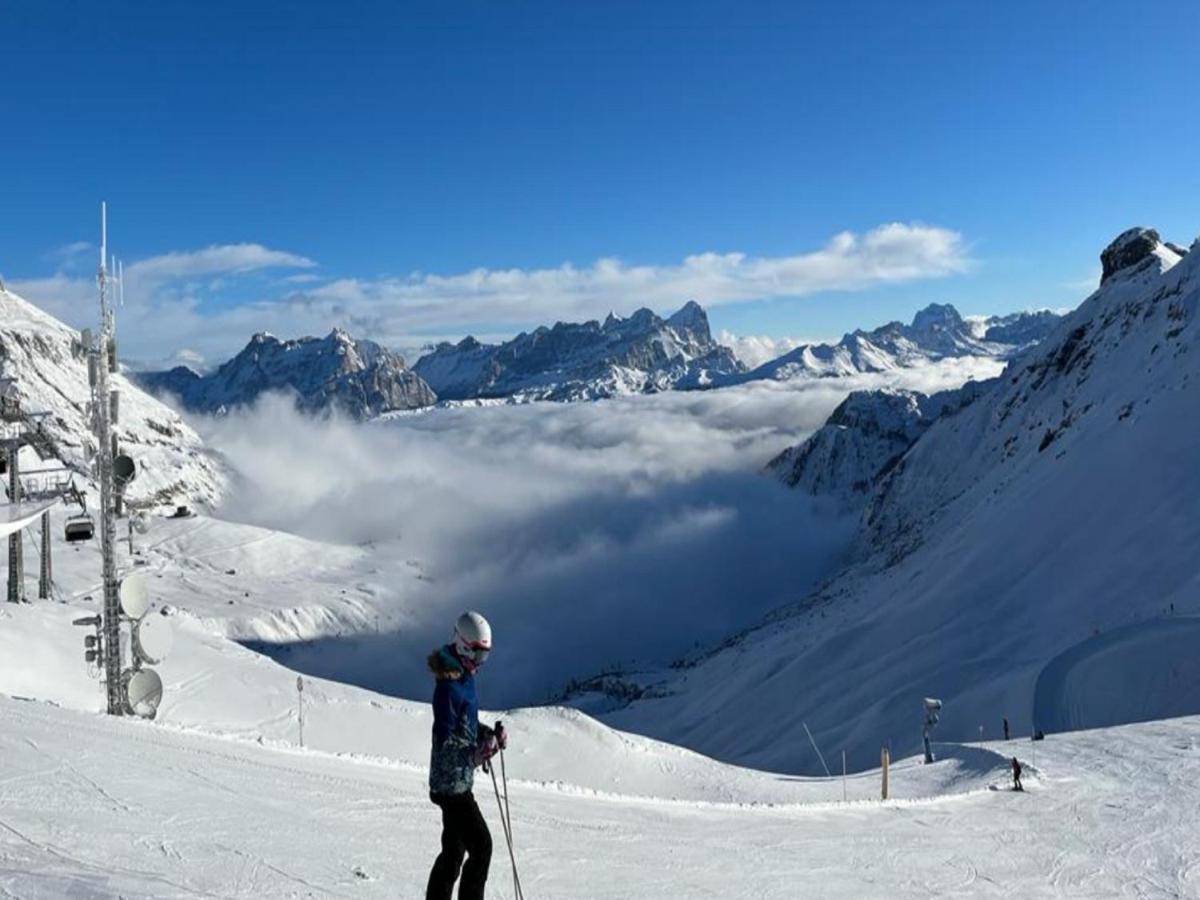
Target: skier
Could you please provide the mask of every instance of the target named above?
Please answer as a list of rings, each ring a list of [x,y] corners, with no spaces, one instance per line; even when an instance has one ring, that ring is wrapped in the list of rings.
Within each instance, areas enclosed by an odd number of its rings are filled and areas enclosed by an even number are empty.
[[[482,900],[493,848],[490,832],[472,793],[474,769],[483,764],[508,743],[502,727],[495,730],[479,725],[475,675],[491,650],[491,626],[478,612],[465,612],[456,621],[453,641],[433,652],[427,662],[435,678],[431,760],[429,782],[431,801],[441,809],[443,824],[440,853],[431,869],[425,900],[450,900],[461,869],[459,900]]]
[[[1013,791],[1023,791],[1021,780],[1022,767],[1017,758],[1013,756],[1012,761],[1012,772],[1014,783]]]
[[[1004,740],[1007,741],[1009,740],[1009,723],[1007,717],[1003,717],[1003,728]]]

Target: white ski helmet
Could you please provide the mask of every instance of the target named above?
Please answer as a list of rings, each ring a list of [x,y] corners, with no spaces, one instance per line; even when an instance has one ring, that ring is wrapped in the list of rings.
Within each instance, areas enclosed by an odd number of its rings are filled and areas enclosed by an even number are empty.
[[[477,667],[486,660],[491,649],[492,643],[491,626],[479,612],[469,611],[463,613],[456,622],[454,633],[454,641],[457,653],[461,659]]]

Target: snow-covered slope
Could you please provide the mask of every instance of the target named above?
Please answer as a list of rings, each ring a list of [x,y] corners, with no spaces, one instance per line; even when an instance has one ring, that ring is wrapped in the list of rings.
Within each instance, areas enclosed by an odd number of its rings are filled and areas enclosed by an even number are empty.
[[[1074,726],[1112,722],[1112,709],[1140,719],[1200,708],[1200,685],[1182,652],[1187,640],[1145,640],[1145,628],[1194,631],[1191,617],[1200,612],[1200,483],[1195,462],[1200,456],[1200,251],[1180,254],[1155,239],[1141,254],[1126,255],[1101,286],[1040,345],[1013,360],[996,386],[958,412],[936,420],[892,469],[871,497],[859,542],[858,561],[817,593],[671,672],[633,676],[656,695],[605,715],[609,723],[678,741],[742,763],[815,771],[815,760],[801,758],[805,721],[828,754],[845,748],[854,764],[867,764],[884,740],[900,751],[918,746],[922,696],[939,696],[947,702],[939,734],[952,740],[995,731],[1006,715],[1019,733],[1069,720]],[[1053,723],[1034,722],[1035,695],[1057,698]]]
[[[542,781],[538,757],[514,750],[527,735],[516,729],[507,766],[515,852],[525,896],[577,900],[627,900],[640,897],[871,900],[943,897],[1194,897],[1200,886],[1200,855],[1194,837],[1200,721],[1180,720],[1065,736],[1034,747],[1024,742],[937,749],[946,759],[930,767],[903,759],[891,769],[892,791],[924,798],[878,801],[878,772],[849,778],[843,804],[840,779],[775,780],[780,799],[770,804],[660,799],[676,778],[670,767],[658,773],[659,794],[643,797],[600,793]],[[419,897],[439,844],[440,816],[426,796],[424,767],[387,758],[340,755],[214,737],[162,723],[119,721],[28,702],[0,699],[0,748],[5,764],[0,891],[23,900],[226,897]],[[513,887],[497,806],[489,781],[476,792],[495,842],[487,896],[512,899]],[[546,749],[558,760],[576,755],[578,772],[605,756],[602,748],[574,736]],[[1016,753],[1026,762],[1025,793],[1006,791],[1005,757]]]
[[[299,745],[296,674],[226,639],[214,617],[238,584],[251,586],[288,568],[287,536],[238,534],[235,526],[154,519],[144,543],[159,615],[165,608],[178,633],[173,652],[159,668],[167,685],[155,723],[98,716],[103,694],[83,662],[80,632],[70,620],[95,608],[81,595],[98,563],[85,549],[59,559],[66,603],[0,604],[0,696],[0,753],[3,757],[0,889],[19,898],[258,896],[418,896],[438,845],[439,818],[426,793],[430,707],[327,681],[304,678],[304,750]],[[729,766],[684,749],[611,729],[574,710],[546,708],[483,713],[486,721],[502,715],[512,738],[506,762],[521,880],[529,895],[587,899],[643,896],[785,898],[803,883],[808,896],[836,898],[1035,895],[1058,886],[1102,897],[1151,880],[1188,897],[1200,859],[1191,840],[1200,721],[1194,719],[1051,739],[1035,746],[1023,741],[973,746],[936,745],[937,765],[897,758],[891,768],[889,802],[879,803],[880,774],[872,767],[843,779],[789,777]],[[512,897],[496,806],[486,776],[476,792],[497,844],[488,896]],[[1007,759],[1015,753],[1026,763],[1026,795],[1007,792]],[[231,559],[243,567],[218,585]],[[490,672],[479,681],[486,702]],[[807,744],[791,750],[808,758]]]
[[[0,289],[0,375],[15,378],[24,410],[50,412],[43,422],[65,464],[84,474],[89,469],[83,441],[91,434],[88,407],[90,396],[86,359],[81,352],[80,334],[11,292]],[[118,435],[122,448],[135,459],[139,472],[127,491],[130,500],[141,504],[214,503],[224,490],[225,477],[215,458],[206,451],[198,435],[169,408],[155,400],[121,374],[114,374],[111,385],[120,392]],[[22,461],[27,470],[53,465],[52,460],[41,464],[31,450],[23,451]]]
[[[1047,310],[1032,312],[1024,312],[1001,316],[988,317],[979,322],[981,336],[984,341],[1018,347],[1030,346],[1044,339],[1057,324],[1060,314]]]
[[[202,376],[182,366],[165,372],[142,372],[135,377],[150,391],[164,392],[177,397],[186,408],[199,412],[217,412],[252,403],[265,391],[286,391],[295,395],[298,407],[309,412],[335,409],[360,420],[391,411],[412,409],[432,405],[438,398],[422,378],[406,367],[402,357],[373,342],[355,339],[342,329],[335,329],[324,338],[308,337],[284,341],[265,333],[256,334],[239,354],[219,367],[215,372]]]
[[[469,337],[455,345],[442,343],[416,363],[413,370],[428,382],[441,398],[449,400],[503,397],[526,399],[577,400],[668,389],[709,386],[718,379],[743,370],[731,351],[713,341],[704,309],[692,301],[665,320],[644,308],[625,319],[610,314],[605,322],[559,323],[550,328],[544,326],[499,345],[485,345]]]
[[[883,372],[940,359],[963,357],[984,357],[1005,359],[1041,340],[1056,324],[1058,317],[1052,312],[1021,313],[974,322],[966,321],[952,305],[932,304],[916,314],[911,325],[893,322],[868,332],[860,330],[846,335],[836,344],[805,344],[748,372],[728,377],[723,383],[738,383],[762,379],[783,380],[799,377],[833,377],[872,372]]]

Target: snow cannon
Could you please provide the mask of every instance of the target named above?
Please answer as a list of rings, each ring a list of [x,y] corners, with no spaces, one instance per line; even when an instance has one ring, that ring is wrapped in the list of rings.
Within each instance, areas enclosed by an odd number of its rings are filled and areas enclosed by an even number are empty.
[[[940,721],[940,713],[944,703],[939,699],[926,697],[924,701],[925,714],[923,728],[923,741],[925,756],[925,764],[932,764],[935,760],[931,748],[931,734]]]

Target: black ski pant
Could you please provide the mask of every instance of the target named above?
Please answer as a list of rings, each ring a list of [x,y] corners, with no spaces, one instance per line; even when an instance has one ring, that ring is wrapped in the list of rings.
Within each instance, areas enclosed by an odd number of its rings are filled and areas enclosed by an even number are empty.
[[[459,900],[482,900],[492,852],[492,841],[490,832],[472,793],[468,792],[460,795],[445,795],[431,794],[430,798],[442,811],[443,827],[441,842],[442,849],[431,870],[425,900],[451,900],[454,886],[461,869],[462,877],[458,895]],[[464,854],[468,858],[463,866]]]

